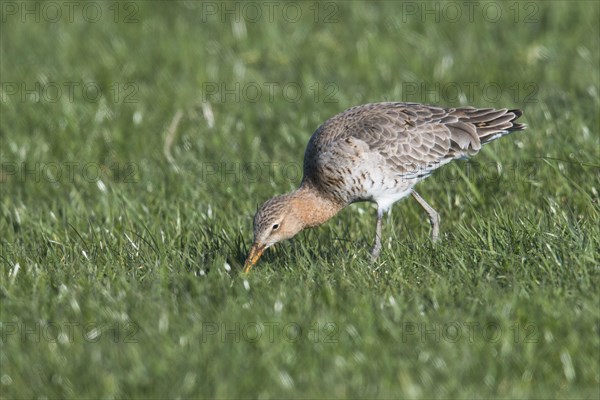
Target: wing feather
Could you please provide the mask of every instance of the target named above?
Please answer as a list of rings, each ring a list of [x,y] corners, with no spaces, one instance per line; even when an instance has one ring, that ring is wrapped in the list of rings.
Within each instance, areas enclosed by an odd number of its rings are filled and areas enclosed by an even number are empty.
[[[511,131],[525,129],[524,125],[513,123],[522,113],[518,110],[496,109],[489,108],[477,109],[472,107],[452,108],[446,109],[439,107],[410,103],[376,103],[354,107],[326,121],[312,136],[305,153],[305,176],[315,173],[320,164],[334,160],[329,156],[320,159],[320,154],[329,154],[336,153],[340,158],[340,145],[344,150],[348,143],[341,143],[346,139],[351,138],[356,148],[363,152],[369,152],[389,169],[399,174],[413,174],[416,168],[428,173],[453,159],[471,155],[479,151],[483,144]]]

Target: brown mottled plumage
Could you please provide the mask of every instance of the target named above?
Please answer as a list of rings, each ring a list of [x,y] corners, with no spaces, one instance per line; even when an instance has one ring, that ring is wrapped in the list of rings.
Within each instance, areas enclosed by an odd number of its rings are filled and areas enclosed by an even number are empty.
[[[432,227],[432,240],[437,240],[439,233],[439,215],[412,188],[436,169],[452,160],[476,154],[483,145],[513,131],[525,129],[525,125],[513,122],[523,114],[520,110],[494,109],[477,109],[472,107],[444,108],[413,103],[388,102],[362,105],[351,108],[331,118],[321,125],[309,140],[304,157],[304,176],[299,189],[289,194],[276,196],[263,204],[254,217],[254,243],[247,258],[244,271],[248,272],[268,247],[282,240],[290,238],[303,229],[324,223],[347,205],[360,201],[372,201],[378,204],[375,244],[372,251],[373,257],[378,257],[381,247],[381,222],[383,214],[397,201],[411,194],[428,213]]]

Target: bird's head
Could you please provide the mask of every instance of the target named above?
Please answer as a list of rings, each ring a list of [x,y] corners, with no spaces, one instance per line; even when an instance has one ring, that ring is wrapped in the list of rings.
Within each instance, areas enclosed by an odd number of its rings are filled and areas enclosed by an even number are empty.
[[[252,267],[256,264],[264,251],[269,247],[283,240],[291,238],[301,231],[305,226],[302,220],[298,215],[292,196],[288,194],[276,196],[265,202],[258,210],[254,218],[254,241],[244,265],[244,272],[249,272]]]

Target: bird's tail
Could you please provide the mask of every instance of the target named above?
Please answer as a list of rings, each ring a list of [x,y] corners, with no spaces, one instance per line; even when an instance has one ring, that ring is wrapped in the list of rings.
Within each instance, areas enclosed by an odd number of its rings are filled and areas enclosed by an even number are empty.
[[[514,131],[518,131],[526,129],[526,125],[521,123],[514,122],[522,115],[522,111],[518,109],[506,110],[508,109],[501,109],[499,110],[494,110],[488,114],[484,114],[480,118],[476,117],[472,117],[469,122],[474,123],[482,145],[490,142],[498,138]]]

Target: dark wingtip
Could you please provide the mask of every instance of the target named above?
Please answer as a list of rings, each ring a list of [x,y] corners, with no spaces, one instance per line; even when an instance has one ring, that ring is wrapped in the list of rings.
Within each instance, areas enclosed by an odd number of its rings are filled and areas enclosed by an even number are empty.
[[[518,109],[511,109],[506,112],[511,113],[513,113],[515,115],[515,119],[516,119],[522,116],[523,113],[522,110]]]
[[[524,114],[523,113],[522,110],[518,109],[512,109],[507,111],[507,113],[511,113],[515,116],[514,117],[511,121],[512,122],[512,126],[507,130],[510,131],[515,131],[522,130],[526,129],[527,126],[525,124],[513,122],[515,121],[520,117]]]

